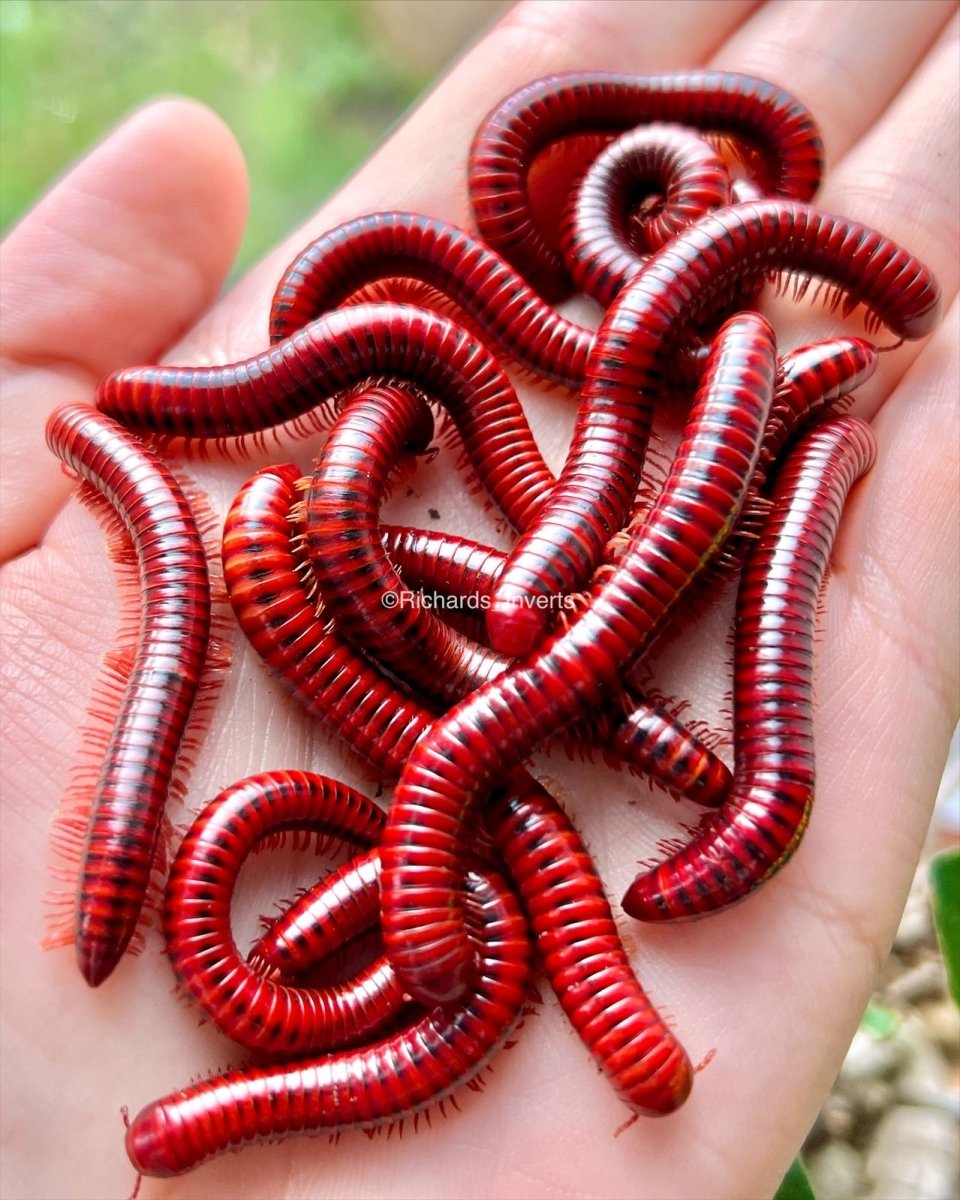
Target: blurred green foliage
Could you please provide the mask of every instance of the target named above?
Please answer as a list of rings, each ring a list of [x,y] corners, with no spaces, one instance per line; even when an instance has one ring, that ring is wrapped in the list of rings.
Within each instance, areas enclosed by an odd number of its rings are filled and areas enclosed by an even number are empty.
[[[802,1161],[798,1158],[792,1163],[773,1200],[815,1200],[814,1193]]]
[[[945,965],[950,992],[955,1002],[960,1006],[960,850],[949,850],[939,854],[930,862],[929,875],[933,912],[939,941]]]
[[[244,149],[251,175],[251,216],[236,269],[241,271],[306,215],[367,155],[428,82],[403,64],[376,35],[362,0],[0,0],[0,231],[5,232],[65,169],[132,109],[157,95],[179,93],[204,101],[226,120]]]
[[[860,1028],[866,1032],[877,1041],[887,1041],[894,1037],[902,1024],[902,1019],[899,1013],[890,1007],[871,1000],[860,1022]]]

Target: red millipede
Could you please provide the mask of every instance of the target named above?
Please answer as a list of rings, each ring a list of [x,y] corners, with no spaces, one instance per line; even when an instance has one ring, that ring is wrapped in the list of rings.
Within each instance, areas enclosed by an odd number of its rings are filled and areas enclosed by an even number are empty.
[[[533,655],[472,694],[432,725],[413,750],[395,793],[381,847],[382,924],[386,949],[400,980],[417,999],[443,1003],[463,990],[470,967],[470,952],[459,918],[458,890],[462,876],[462,837],[473,799],[484,792],[490,780],[524,758],[538,744],[596,705],[657,629],[659,623],[722,542],[736,518],[757,460],[776,378],[776,350],[768,322],[755,313],[729,320],[719,333],[688,426],[663,493],[644,523],[633,533],[628,550],[608,579],[593,590],[588,608]]]
[[[809,433],[787,460],[777,478],[771,515],[745,568],[739,591],[736,620],[734,709],[735,787],[720,811],[705,818],[693,842],[654,869],[634,880],[622,903],[628,914],[648,921],[698,916],[743,898],[786,863],[798,845],[809,818],[814,792],[813,703],[813,640],[817,602],[844,501],[852,485],[872,464],[877,446],[871,428],[856,418],[843,417]]]
[[[257,842],[268,835],[289,829],[318,831],[369,848],[381,835],[385,816],[375,804],[342,783],[306,772],[276,771],[249,777],[220,793],[199,813],[176,855],[166,889],[164,923],[168,954],[179,982],[225,1034],[246,1048],[296,1055],[343,1047],[366,1037],[386,1025],[406,1004],[388,963],[381,957],[348,983],[324,988],[290,987],[266,977],[241,957],[231,932],[230,902],[241,866]]]
[[[147,1105],[132,1121],[125,1137],[131,1163],[142,1175],[165,1176],[180,1174],[228,1148],[299,1132],[368,1129],[428,1108],[479,1072],[504,1042],[523,1011],[531,976],[531,945],[518,903],[503,881],[492,873],[470,873],[466,878],[465,907],[472,945],[477,946],[476,967],[468,994],[454,1007],[434,1008],[393,1035],[362,1048],[343,1051],[286,1066],[238,1070],[198,1083]]]
[[[578,391],[596,335],[589,329],[562,315],[544,301],[494,251],[453,224],[414,213],[381,212],[349,220],[311,242],[288,268],[276,290],[271,307],[270,334],[273,344],[282,342],[349,299],[360,288],[388,280],[415,279],[438,290],[439,298],[453,301],[468,326],[536,378]],[[681,383],[693,347],[678,347],[676,364],[664,364],[669,379],[676,373]]]
[[[702,71],[643,77],[601,72],[586,72],[552,75],[525,85],[500,102],[482,122],[472,145],[468,170],[468,186],[476,223],[483,239],[513,265],[544,297],[558,299],[568,290],[562,263],[536,227],[528,193],[528,175],[536,154],[560,139],[585,132],[609,134],[611,138],[635,126],[651,122],[667,122],[708,129],[745,139],[749,151],[757,151],[758,182],[766,194],[809,201],[819,185],[823,168],[823,146],[815,121],[807,109],[787,92],[762,80],[732,73]]]
[[[571,1022],[621,1098],[638,1115],[662,1116],[677,1109],[686,1099],[693,1083],[693,1070],[685,1051],[652,1005],[636,977],[624,952],[606,896],[590,857],[570,820],[542,789],[507,793],[484,814],[496,845],[518,890],[552,988]]]
[[[699,579],[694,596],[688,596],[687,608],[691,607],[690,601],[704,596],[715,583],[717,574],[738,566],[769,512],[769,502],[764,494],[767,479],[785,447],[801,430],[834,415],[851,394],[873,375],[879,362],[879,350],[868,341],[854,337],[839,337],[824,340],[794,350],[780,358],[780,381],[775,392],[757,466],[738,522],[714,563]]]
[[[297,466],[285,465],[262,469],[241,488],[226,517],[223,540],[223,565],[226,587],[238,623],[253,648],[305,708],[345,739],[352,749],[386,778],[396,778],[432,716],[404,695],[335,632],[318,620],[292,551],[288,513],[296,498],[295,485],[301,474]]]
[[[785,447],[803,426],[834,413],[837,404],[873,376],[879,362],[879,351],[871,342],[856,337],[838,337],[820,341],[796,349],[782,359],[783,379],[774,396],[770,418],[760,453],[755,484],[762,488]]]
[[[260,432],[302,417],[338,394],[382,376],[415,386],[442,405],[455,423],[466,453],[491,498],[514,526],[521,529],[555,481],[544,462],[510,380],[484,346],[449,319],[421,309],[395,304],[365,304],[337,311],[310,324],[264,354],[230,365],[203,368],[139,367],[117,371],[100,382],[97,391],[98,407],[136,430],[169,438],[212,439],[220,442]]]
[[[163,462],[114,421],[90,408],[70,404],[54,411],[46,422],[48,448],[106,497],[132,539],[138,561],[142,602],[141,627],[134,662],[122,696],[92,798],[90,821],[80,857],[76,910],[75,943],[79,967],[89,986],[99,986],[115,968],[134,933],[148,888],[163,811],[207,655],[212,614],[206,555],[196,522],[184,493]]]
[[[724,798],[732,780],[726,766],[702,741],[662,706],[651,702],[634,689],[624,688],[600,712],[571,727],[562,741],[569,756],[595,760],[598,754],[611,769],[626,769],[642,778],[654,780],[677,798],[685,798],[705,807],[717,807]],[[399,577],[386,584],[405,600],[392,609],[378,600],[372,589],[364,608],[370,622],[357,639],[376,657],[395,637],[392,618],[400,610],[418,615],[429,672],[416,657],[405,661],[402,642],[388,664],[395,673],[400,667],[421,690],[446,695],[446,703],[456,701],[508,667],[510,662],[446,626],[431,609],[420,607],[418,595],[407,590]],[[453,598],[473,597],[481,601],[489,596],[505,555],[472,541],[418,530],[395,530],[384,526],[381,543],[413,587],[449,594]],[[355,508],[328,523],[329,545],[334,548],[341,539],[354,545],[349,535],[363,529]],[[368,585],[343,586],[341,599],[345,612]],[[362,576],[375,573],[360,556],[352,565]],[[368,462],[358,457],[353,465],[365,476]],[[432,714],[423,711],[425,726]],[[373,531],[365,541],[374,544]]]
[[[617,139],[593,162],[575,192],[560,230],[561,255],[576,288],[607,308],[622,288],[639,273],[648,255],[658,250],[684,228],[713,209],[731,203],[730,174],[716,150],[686,127],[656,124],[638,129]],[[658,206],[631,221],[638,203],[650,194],[663,198]]]
[[[602,557],[606,544],[626,520],[640,480],[654,405],[662,389],[660,363],[664,352],[709,305],[738,282],[785,270],[818,275],[846,294],[845,312],[863,303],[898,336],[917,339],[930,331],[938,318],[941,294],[933,276],[919,261],[874,230],[787,200],[739,204],[708,215],[654,255],[636,280],[620,294],[601,326],[588,366],[570,452],[556,486],[514,548],[486,616],[492,646],[515,657],[527,653],[545,633],[548,606],[537,607],[534,599],[579,589]]]
[[[564,317],[547,305],[497,253],[455,225],[414,213],[381,212],[349,220],[310,243],[288,267],[275,292],[271,306],[270,341],[279,344],[338,306],[361,286],[396,276],[417,279],[434,287],[454,301],[477,331],[513,360],[538,377],[573,389],[579,388],[594,336],[590,330]]]

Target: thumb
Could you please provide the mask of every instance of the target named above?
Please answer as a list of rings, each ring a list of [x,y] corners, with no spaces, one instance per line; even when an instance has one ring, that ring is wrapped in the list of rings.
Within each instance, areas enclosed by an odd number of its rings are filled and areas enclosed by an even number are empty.
[[[44,448],[43,431],[48,412],[63,402],[91,400],[93,386],[103,374],[127,362],[154,360],[215,299],[234,257],[246,218],[247,182],[241,151],[220,118],[194,102],[176,99],[157,102],[133,115],[56,185],[8,237],[2,249],[2,272],[5,300],[0,318],[0,368],[2,372],[3,470],[0,479],[0,551],[4,560],[35,543],[68,490]]]

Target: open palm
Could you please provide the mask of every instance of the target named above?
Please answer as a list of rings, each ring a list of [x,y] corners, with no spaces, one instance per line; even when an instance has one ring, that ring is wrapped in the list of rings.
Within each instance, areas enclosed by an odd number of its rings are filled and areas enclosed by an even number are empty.
[[[854,410],[873,421],[881,450],[876,468],[853,495],[834,555],[819,650],[818,797],[813,820],[797,859],[754,900],[710,920],[671,928],[620,924],[644,985],[671,1016],[694,1062],[717,1050],[684,1110],[662,1122],[640,1122],[613,1139],[625,1114],[550,998],[524,1025],[515,1048],[498,1059],[482,1096],[467,1092],[462,1112],[404,1139],[295,1140],[220,1158],[181,1180],[144,1182],[142,1196],[449,1196],[760,1197],[772,1193],[838,1067],[902,909],[957,712],[957,353],[956,136],[957,22],[952,2],[752,4],[746,0],[651,5],[603,0],[526,1],[512,10],[321,212],[212,308],[244,223],[245,174],[234,142],[215,117],[187,102],[165,101],[134,116],[57,187],[9,238],[4,251],[3,372],[3,932],[4,1194],[103,1198],[129,1192],[134,1177],[124,1154],[120,1106],[134,1108],[240,1056],[192,1010],[176,1002],[157,933],[96,992],[84,987],[70,952],[40,952],[50,813],[66,784],[98,658],[115,638],[116,594],[96,520],[68,497],[69,485],[41,442],[45,414],[64,401],[90,402],[96,379],[117,366],[160,359],[184,363],[234,360],[264,348],[271,290],[291,257],[308,240],[350,215],[397,207],[468,223],[464,166],[472,132],[489,107],[517,85],[552,71],[590,68],[651,73],[707,65],[756,74],[784,85],[812,108],[824,133],[829,169],[818,205],[880,229],[929,264],[944,289],[946,320],[927,343],[887,354]],[[190,778],[190,810],[240,776],[266,768],[307,767],[372,787],[331,737],[303,716],[238,638],[231,671]],[[658,840],[694,814],[636,783],[558,756],[535,765],[577,819],[614,899]],[[726,609],[661,653],[662,686],[691,698],[693,713],[715,720],[729,686],[724,644]],[[493,519],[457,478],[451,453],[417,475],[404,514],[453,531],[494,541]],[[574,410],[568,397],[522,393],[547,456],[558,467]],[[839,317],[779,301],[771,308],[785,348],[840,329]],[[308,869],[288,855],[260,864],[256,905],[287,895]],[[221,516],[251,464],[191,464]],[[269,457],[309,465],[312,445],[290,443]]]

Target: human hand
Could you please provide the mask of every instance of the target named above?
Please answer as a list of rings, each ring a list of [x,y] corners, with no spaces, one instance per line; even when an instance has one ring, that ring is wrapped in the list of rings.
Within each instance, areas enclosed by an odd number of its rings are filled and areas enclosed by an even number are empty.
[[[756,1197],[772,1193],[837,1069],[898,920],[957,713],[956,383],[956,21],[951,4],[654,5],[579,2],[518,5],[340,194],[208,312],[241,236],[245,185],[237,150],[222,125],[195,106],[164,102],[137,115],[64,181],[10,237],[5,248],[3,509],[5,662],[3,900],[5,1190],[14,1195],[122,1195],[131,1184],[118,1108],[142,1104],[239,1056],[195,1011],[174,1002],[157,934],[97,992],[84,988],[69,952],[40,953],[49,814],[65,783],[101,652],[113,644],[116,613],[109,568],[95,519],[66,499],[69,489],[41,441],[45,415],[60,402],[91,400],[96,378],[115,367],[158,358],[180,363],[235,360],[265,347],[268,299],[285,265],[310,238],[356,213],[392,208],[423,211],[467,225],[463,164],[480,117],[514,87],[548,72],[586,67],[652,73],[706,64],[754,73],[784,85],[811,107],[824,132],[829,168],[818,206],[865,222],[900,242],[934,269],[944,290],[946,321],[928,342],[887,355],[854,409],[875,422],[879,462],[851,499],[833,558],[818,669],[818,802],[800,853],[758,898],[708,921],[670,928],[620,924],[644,985],[671,1014],[694,1062],[717,1049],[685,1108],[664,1122],[639,1122],[614,1141],[624,1112],[550,998],[495,1066],[482,1095],[465,1094],[463,1112],[405,1139],[294,1140],[221,1158],[182,1180],[145,1182],[142,1196],[264,1195]],[[299,765],[370,786],[269,678],[237,636],[233,669],[190,778],[190,809],[253,770]],[[539,759],[583,831],[615,900],[658,840],[694,815],[632,781],[602,774],[605,803],[589,805],[600,769]],[[690,698],[695,714],[715,718],[729,685],[724,662],[724,612],[706,620],[658,663],[667,687]],[[443,456],[415,482],[424,499],[409,510],[425,525],[427,502],[450,530],[493,540],[490,520]],[[523,392],[546,454],[557,467],[574,413],[571,400]],[[781,301],[770,306],[787,347],[841,328],[839,317]],[[221,513],[255,462],[189,466]],[[277,864],[273,854],[257,866],[263,896],[288,897],[310,863]],[[310,462],[311,445],[278,447],[269,460]]]

